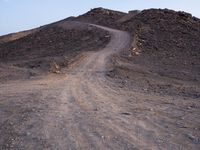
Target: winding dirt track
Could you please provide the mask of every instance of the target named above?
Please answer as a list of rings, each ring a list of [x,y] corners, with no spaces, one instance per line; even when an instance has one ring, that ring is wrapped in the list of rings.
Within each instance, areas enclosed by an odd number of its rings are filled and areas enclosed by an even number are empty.
[[[112,68],[109,64],[109,57],[114,54],[125,49],[129,48],[131,40],[130,35],[125,32],[104,27],[93,25],[110,32],[111,36],[111,41],[103,50],[96,52],[91,52],[83,59],[66,71],[66,75],[50,75],[43,79],[33,80],[24,82],[18,81],[12,83],[8,83],[0,86],[1,102],[1,126],[1,135],[5,135],[0,140],[1,149],[57,149],[61,150],[70,149],[98,149],[102,150],[109,149],[172,149],[187,149],[188,142],[182,143],[185,139],[179,138],[179,131],[169,123],[170,128],[166,128],[161,122],[163,121],[174,122],[163,113],[168,108],[157,104],[165,101],[160,97],[151,95],[152,100],[148,102],[149,96],[142,93],[138,93],[134,91],[125,91],[119,87],[113,86],[105,77],[105,72]],[[154,113],[154,109],[160,110],[160,114]],[[140,96],[140,101],[137,100]],[[164,120],[158,119],[163,118]]]

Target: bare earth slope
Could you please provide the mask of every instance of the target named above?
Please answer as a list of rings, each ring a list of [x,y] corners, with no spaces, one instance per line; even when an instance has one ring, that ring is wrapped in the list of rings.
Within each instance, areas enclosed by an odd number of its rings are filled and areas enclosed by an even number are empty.
[[[23,79],[28,79],[32,77],[46,73],[50,70],[51,64],[55,62],[61,67],[66,67],[80,56],[81,57],[83,53],[90,51],[96,51],[102,48],[109,42],[110,38],[107,32],[93,27],[89,27],[89,25],[83,23],[71,22],[64,22],[66,23],[61,23],[50,25],[45,26],[39,31],[16,40],[0,44],[0,72],[1,70],[0,78],[0,82],[4,82],[10,80]]]
[[[4,43],[16,40],[26,36],[35,32],[39,30],[39,28],[36,28],[36,29],[24,31],[10,34],[2,36],[0,36],[0,44],[3,43]]]
[[[27,149],[34,148],[38,149],[49,148],[55,149],[76,148],[86,148],[84,149],[97,148],[119,148],[123,146],[133,147],[128,138],[123,140],[111,125],[106,125],[106,120],[113,120],[109,114],[109,111],[112,106],[105,103],[111,103],[107,101],[108,97],[102,98],[103,95],[97,86],[99,86],[100,79],[105,80],[103,76],[106,70],[105,65],[109,56],[129,46],[129,35],[124,32],[110,29],[103,27],[99,27],[110,32],[112,36],[110,43],[101,51],[90,54],[78,64],[78,67],[73,67],[63,75],[56,77],[46,77],[45,79],[24,81],[25,82],[18,81],[14,83],[9,83],[1,85],[1,125],[1,135],[5,135],[1,140],[1,148],[12,148]],[[122,144],[114,141],[114,140],[115,136],[122,139]],[[110,126],[107,132],[105,131],[106,127],[104,126]],[[13,103],[12,107],[16,109],[10,109],[10,104]],[[104,141],[104,138],[108,138],[108,141]],[[27,99],[32,100],[27,103]],[[17,89],[14,85],[18,85]],[[110,111],[110,113],[118,113]],[[23,103],[26,105],[19,105]]]
[[[173,12],[166,10],[146,10],[119,22],[120,18],[127,14],[98,8],[80,17],[70,19],[75,21],[63,20],[49,26],[41,31],[13,41],[9,44],[0,46],[0,70],[5,71],[10,65],[14,72],[20,68],[29,72],[38,71],[40,75],[29,78],[16,77],[10,76],[6,82],[2,78],[0,86],[0,149],[126,149],[151,149],[200,150],[200,98],[199,47],[198,43],[199,31],[199,20],[186,14]],[[62,74],[40,74],[46,69],[52,58],[61,65],[64,55],[71,61],[62,70]],[[107,26],[127,30],[127,32],[97,25],[84,23],[83,22],[97,23],[103,25],[107,24],[108,19],[115,21]],[[98,15],[103,10],[102,19],[93,22]],[[172,43],[168,36],[176,36],[175,41],[178,45]],[[180,40],[189,40],[191,44]],[[153,25],[159,20],[157,27]],[[170,27],[167,32],[166,26]]]

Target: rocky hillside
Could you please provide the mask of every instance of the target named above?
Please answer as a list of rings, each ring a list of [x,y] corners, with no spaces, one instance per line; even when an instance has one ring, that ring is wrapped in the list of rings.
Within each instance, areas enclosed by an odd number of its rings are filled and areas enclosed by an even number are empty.
[[[129,31],[133,36],[133,42],[131,52],[133,55],[136,53],[138,57],[134,57],[133,60],[134,62],[142,60],[145,65],[157,66],[161,68],[160,70],[164,69],[168,74],[172,75],[171,71],[174,72],[179,72],[176,77],[178,78],[184,74],[186,79],[187,74],[191,74],[188,72],[193,72],[196,76],[192,78],[199,79],[200,61],[200,45],[197,43],[200,43],[200,20],[194,17],[190,14],[183,12],[177,12],[170,10],[164,9],[166,10],[149,9],[151,10],[145,10],[136,15],[132,18],[122,23],[121,26],[123,29]],[[170,71],[168,73],[167,68]]]
[[[74,56],[81,51],[96,49],[107,43],[109,39],[105,38],[107,33],[94,29],[94,30],[84,23],[92,23],[128,31],[132,36],[133,40],[131,48],[129,51],[124,51],[120,57],[125,60],[131,63],[138,63],[148,67],[160,74],[166,74],[166,75],[184,79],[191,78],[190,72],[192,72],[192,80],[199,80],[200,61],[200,20],[190,14],[184,12],[180,12],[164,9],[152,9],[140,11],[131,11],[127,13],[120,12],[102,8],[95,8],[84,14],[77,17],[71,17],[49,25],[45,26],[41,29],[32,33],[24,32],[26,34],[14,34],[15,38],[0,45],[0,60],[6,61],[15,60],[37,60],[41,58],[43,61],[52,57],[59,57],[63,55],[67,55]],[[10,39],[9,36],[2,36],[0,39]]]
[[[36,28],[36,29],[24,31],[15,33],[7,34],[9,35],[0,36],[0,44],[12,41],[19,39],[33,33],[37,31],[39,31],[40,28]]]
[[[169,75],[172,75],[175,71],[175,76],[180,78],[180,74],[185,76],[184,80],[189,72],[193,72],[195,75],[193,79],[199,78],[200,62],[200,45],[197,43],[200,43],[200,20],[188,13],[175,11],[166,9],[152,9],[140,11],[131,11],[128,13],[123,13],[101,8],[97,8],[90,11],[83,15],[74,18],[74,20],[82,21],[90,23],[98,24],[127,31],[132,34],[133,40],[132,47],[129,52],[127,50],[123,56],[132,62],[136,63],[142,63],[147,66],[156,66],[161,68],[160,70],[161,74],[165,72]],[[166,71],[167,69],[171,71]]]
[[[119,83],[130,88],[133,84],[142,89],[146,89],[150,91],[175,95],[181,95],[196,98],[200,96],[198,93],[198,89],[189,85],[185,85],[181,82],[184,81],[191,82],[195,84],[200,82],[200,45],[197,43],[200,43],[200,20],[189,13],[164,9],[152,9],[140,11],[131,11],[128,13],[117,13],[111,10],[99,8],[90,11],[80,17],[74,18],[77,20],[84,20],[84,22],[95,23],[127,31],[132,35],[133,40],[131,48],[122,52],[120,55],[113,57],[114,69],[107,75],[110,77],[119,79]],[[100,19],[95,16],[100,16],[104,14]],[[171,82],[165,80],[169,78]],[[114,17],[110,14],[114,14]]]
[[[72,53],[77,51],[86,50],[84,49],[89,48],[88,50],[96,49],[102,46],[107,40],[108,39],[104,37],[106,33],[98,30],[88,29],[83,30],[83,31],[75,29],[65,30],[64,28],[53,26],[49,26],[44,28],[38,32],[31,34],[23,38],[2,44],[0,46],[1,55],[0,56],[0,60],[4,60],[8,61],[11,60],[30,59],[34,59],[43,57],[60,56],[61,56],[67,53]]]
[[[169,10],[160,10],[153,9],[149,10],[145,10],[140,13],[132,18],[123,22],[121,26],[123,29],[131,32],[135,38],[137,45],[135,45],[145,53],[152,53],[157,52],[155,53],[163,52],[165,56],[169,58],[178,56],[180,55],[185,58],[185,57],[189,56],[193,59],[198,59],[200,55],[200,48],[198,43],[200,42],[200,20],[194,17],[190,14],[182,12],[177,12]]]
[[[10,40],[6,42],[0,43],[0,72],[1,70],[0,80],[7,80],[21,78],[28,78],[33,75],[38,75],[42,73],[46,73],[51,70],[51,64],[57,65],[60,67],[66,67],[75,59],[80,56],[82,52],[96,51],[105,46],[109,42],[110,38],[107,32],[85,24],[81,24],[74,22],[68,23],[64,22],[60,23],[61,22],[44,26],[39,30],[35,32],[14,40]],[[15,34],[17,36],[21,35]]]
[[[128,14],[124,13],[101,8],[97,8],[90,11],[83,15],[74,18],[74,20],[82,21],[91,23],[98,24],[127,31],[131,33],[133,38],[133,42],[132,47],[136,49],[134,49],[133,54],[136,52],[153,56],[154,54],[158,57],[154,59],[173,59],[174,63],[172,64],[180,64],[184,63],[199,66],[200,52],[200,47],[198,43],[200,43],[200,20],[188,13],[182,12],[177,12],[172,10],[164,9],[152,9],[140,11],[130,11]],[[181,63],[179,60],[180,58],[186,61]]]
[[[124,51],[121,55],[115,57],[113,61],[115,65],[115,69],[109,75],[119,79],[119,82],[129,87],[134,84],[141,88],[154,93],[158,93],[162,95],[166,94],[180,96],[180,95],[195,98],[200,98],[199,89],[193,86],[200,83],[200,45],[197,43],[200,43],[200,20],[190,14],[184,12],[180,12],[164,9],[165,10],[157,9],[151,9],[142,11],[125,21],[120,23],[118,27],[131,33],[133,38],[132,48],[128,51]]]
[[[200,20],[187,13],[163,9],[153,9],[123,13],[101,8],[91,10],[87,13],[77,17],[72,17],[47,25],[32,33],[13,34],[16,38],[9,38],[9,36],[0,37],[0,41],[7,38],[4,42],[0,43],[0,143],[0,149],[67,149],[122,149],[186,149],[193,150],[200,149],[200,40]],[[103,27],[98,25],[108,26]]]
[[[126,15],[127,14],[122,12],[110,10],[109,9],[105,9],[100,7],[101,8],[97,8],[93,9],[86,13],[77,17],[73,18],[72,20],[84,22],[96,24],[102,25],[104,26],[115,27],[117,26],[116,21],[120,19]]]

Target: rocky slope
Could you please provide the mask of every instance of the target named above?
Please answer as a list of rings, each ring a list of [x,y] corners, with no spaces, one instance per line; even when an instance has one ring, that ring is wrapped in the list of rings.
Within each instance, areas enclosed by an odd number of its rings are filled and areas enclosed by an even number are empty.
[[[15,33],[7,34],[9,35],[0,36],[0,44],[12,41],[19,39],[33,33],[39,30],[41,28],[36,28],[36,29],[24,31]]]
[[[69,63],[83,52],[92,51],[98,50],[106,45],[109,41],[109,36],[107,36],[107,32],[102,31],[94,27],[91,27],[85,24],[78,25],[76,28],[76,22],[71,22],[66,25],[61,23],[48,25],[43,27],[38,31],[18,39],[5,42],[0,45],[0,56],[1,68],[2,72],[0,76],[1,80],[10,79],[16,77],[23,77],[28,78],[32,75],[48,72],[51,67],[51,63],[57,64],[62,67],[69,65]],[[16,73],[20,71],[20,74]]]
[[[132,17],[131,19],[127,20],[121,24],[121,28],[128,31],[132,34],[133,40],[132,46],[129,52],[125,52],[119,56],[121,59],[121,63],[126,64],[128,61],[129,66],[126,71],[122,70],[125,68],[118,69],[119,72],[123,74],[130,74],[129,76],[132,78],[133,83],[138,83],[142,88],[147,89],[154,92],[172,94],[179,95],[179,94],[191,97],[200,98],[199,88],[182,84],[181,81],[186,81],[191,82],[195,84],[200,82],[200,73],[199,75],[200,67],[200,47],[198,43],[200,42],[200,20],[197,18],[191,16],[193,15],[183,12],[177,12],[170,10],[164,9],[166,10],[149,9],[151,10],[145,10]],[[137,71],[130,72],[131,68],[133,71],[135,67],[130,67],[130,64],[137,65],[138,68],[146,68],[145,71],[150,72],[149,76],[143,78],[143,80],[146,80],[146,83],[134,77],[134,73],[139,72]],[[166,80],[163,78],[168,78],[172,80],[170,81]],[[138,70],[144,73],[144,69]],[[161,81],[157,82],[159,78],[163,79]],[[119,57],[117,61],[120,61]],[[180,81],[178,84],[177,81]]]
[[[86,22],[99,24],[127,31],[132,35],[132,41],[131,48],[122,52],[120,55],[113,57],[114,69],[111,73],[108,73],[109,76],[114,76],[121,80],[131,80],[128,82],[130,86],[134,83],[138,83],[138,86],[144,89],[148,89],[151,91],[172,94],[180,93],[183,95],[189,95],[193,97],[199,98],[199,88],[183,86],[176,85],[175,81],[171,83],[167,83],[168,81],[163,82],[163,80],[156,83],[155,78],[170,78],[175,80],[186,81],[196,83],[200,83],[200,47],[198,43],[200,43],[200,20],[189,13],[164,9],[152,9],[140,11],[131,11],[128,13],[123,13],[101,8],[92,10],[85,14],[74,19]],[[145,78],[139,80],[133,75],[137,72],[145,72],[142,68],[146,68],[145,70],[151,74]],[[137,71],[135,71],[135,65],[137,65]],[[174,90],[174,88],[178,88],[181,90]],[[124,81],[119,81],[120,83],[124,83]],[[151,77],[151,81],[147,79]],[[143,80],[147,80],[147,82],[143,82]],[[156,75],[158,76],[152,76],[152,74]],[[98,18],[97,16],[103,16]]]
[[[93,9],[86,13],[77,17],[73,18],[72,19],[72,20],[84,22],[89,23],[97,24],[105,26],[114,27],[116,26],[116,21],[120,19],[127,14],[122,12],[110,10],[109,9],[105,9],[100,7],[101,8],[97,8]]]
[[[77,17],[72,17],[44,26],[40,30],[17,39],[0,43],[0,119],[0,149],[67,149],[112,149],[192,149],[196,150],[200,149],[200,47],[200,26],[199,19],[184,12],[177,12],[170,10],[153,9],[140,11],[131,11],[127,13],[123,13],[101,8],[97,8]],[[111,28],[99,26],[100,25],[108,26]]]

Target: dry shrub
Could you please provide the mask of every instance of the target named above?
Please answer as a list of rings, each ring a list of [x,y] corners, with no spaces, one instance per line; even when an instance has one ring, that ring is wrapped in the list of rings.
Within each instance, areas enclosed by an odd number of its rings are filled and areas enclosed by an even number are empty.
[[[61,73],[61,68],[54,60],[51,64],[50,62],[50,69],[49,70],[50,72],[58,74]]]

